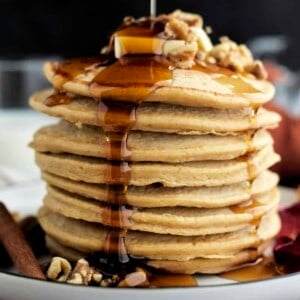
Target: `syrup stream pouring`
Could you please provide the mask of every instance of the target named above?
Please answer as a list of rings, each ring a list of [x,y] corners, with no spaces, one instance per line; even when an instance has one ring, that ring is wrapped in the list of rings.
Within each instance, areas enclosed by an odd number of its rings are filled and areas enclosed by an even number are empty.
[[[151,17],[155,17],[156,15],[156,0],[150,0],[150,15]]]

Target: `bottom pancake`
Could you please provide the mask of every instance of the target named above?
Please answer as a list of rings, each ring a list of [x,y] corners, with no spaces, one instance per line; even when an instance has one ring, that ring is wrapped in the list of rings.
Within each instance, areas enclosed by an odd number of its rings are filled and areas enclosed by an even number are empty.
[[[278,233],[280,226],[279,216],[275,213],[271,213],[263,217],[258,225],[257,229],[240,230],[235,232],[202,236],[180,236],[165,234],[159,234],[128,230],[125,239],[126,248],[129,254],[156,260],[167,260],[186,261],[196,258],[229,258],[246,249],[251,248],[256,248],[265,241],[271,239]],[[63,245],[86,253],[98,252],[104,250],[108,236],[111,230],[101,224],[91,223],[85,221],[72,219],[53,212],[43,206],[38,213],[39,222],[46,233],[54,238]]]
[[[259,246],[257,249],[248,249],[241,251],[230,257],[226,258],[197,258],[186,261],[162,260],[150,260],[146,261],[146,264],[156,269],[161,269],[170,273],[187,274],[193,274],[197,273],[208,274],[216,274],[228,271],[238,267],[241,265],[252,262],[259,258],[271,242],[267,241]],[[81,252],[65,246],[61,244],[56,240],[50,236],[46,236],[46,240],[47,246],[51,253],[65,258],[71,261],[75,261],[86,256],[86,253]]]

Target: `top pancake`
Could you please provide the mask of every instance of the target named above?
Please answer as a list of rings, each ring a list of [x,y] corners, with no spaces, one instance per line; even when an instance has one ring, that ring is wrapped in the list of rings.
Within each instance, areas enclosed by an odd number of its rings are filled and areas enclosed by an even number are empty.
[[[239,74],[220,67],[207,65],[208,66],[198,66],[191,69],[177,69],[173,70],[170,79],[158,82],[159,88],[155,88],[145,99],[145,101],[166,103],[171,104],[178,104],[188,106],[202,106],[218,108],[242,108],[251,106],[256,107],[272,99],[274,95],[274,88],[272,84],[266,81],[256,79],[252,76]],[[46,77],[54,87],[59,88],[71,93],[83,96],[91,96],[89,88],[90,84],[97,74],[110,67],[99,66],[95,60],[86,60],[87,64],[82,58],[78,64],[78,60],[74,60],[63,62],[64,65],[68,64],[72,66],[72,76],[65,72],[56,73],[62,63],[54,62],[47,62],[44,66],[44,72]],[[96,86],[92,94],[100,98],[102,92],[108,88],[117,88],[118,92],[114,91],[114,97],[124,100],[130,100],[138,89],[145,86],[146,82],[141,82],[139,75],[135,75],[137,78],[136,82],[131,81],[129,85],[122,86],[121,81],[116,80],[115,84],[108,83],[107,85]],[[145,66],[150,75],[160,71],[161,66],[157,65]],[[131,74],[125,67],[121,75],[124,78],[129,77]],[[136,74],[139,74],[141,66],[137,65],[134,69]]]

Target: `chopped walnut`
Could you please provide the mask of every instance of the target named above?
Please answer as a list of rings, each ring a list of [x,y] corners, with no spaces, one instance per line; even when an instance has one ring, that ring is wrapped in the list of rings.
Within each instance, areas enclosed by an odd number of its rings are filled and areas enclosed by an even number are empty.
[[[212,50],[210,51],[209,56],[215,58],[218,64],[221,66],[235,70],[241,72],[243,71],[245,66],[252,64],[253,58],[251,53],[248,48],[244,45],[238,45],[234,42],[230,40],[226,39],[222,39],[220,44],[214,46]]]
[[[79,285],[83,284],[83,280],[82,276],[78,273],[74,273],[76,274],[73,274],[71,278],[67,280],[67,283],[72,284],[77,284]]]
[[[136,19],[132,17],[125,17],[121,28],[132,26],[137,26],[153,24],[158,24],[157,28],[161,28],[162,32],[158,32],[158,37],[165,37],[166,41],[163,44],[161,51],[156,52],[166,57],[174,63],[174,67],[181,68],[190,68],[196,63],[205,66],[205,64],[215,64],[232,70],[241,73],[249,73],[260,79],[266,79],[267,75],[266,71],[261,61],[254,60],[251,51],[244,45],[239,45],[231,40],[227,37],[222,37],[219,44],[213,46],[208,36],[212,31],[210,26],[203,27],[203,20],[201,16],[197,14],[189,13],[180,10],[176,10],[169,14],[162,14],[157,16],[143,17]],[[114,50],[114,34],[108,47],[103,48],[102,52],[107,53]],[[115,56],[119,58],[128,53],[121,51],[122,47],[115,47]],[[121,43],[119,39],[117,43]],[[150,49],[149,52],[154,51]]]
[[[136,272],[134,272],[127,274],[123,280],[119,282],[118,287],[135,287],[139,286],[140,287],[144,286],[149,286],[150,284],[148,279],[148,275],[146,271],[144,269],[137,267],[135,271]]]
[[[47,272],[48,279],[64,282],[71,284],[80,285],[97,285],[103,287],[132,287],[137,286],[142,287],[151,286],[148,279],[150,275],[148,271],[143,269],[137,266],[134,272],[129,273],[123,277],[125,275],[113,274],[108,277],[104,277],[103,273],[102,273],[94,267],[90,266],[88,261],[84,259],[79,259],[72,271],[71,265],[66,259],[59,257],[54,257],[52,260]]]
[[[47,271],[47,277],[52,280],[63,282],[65,282],[69,276],[71,272],[71,268],[72,269],[70,264],[66,259],[59,257],[53,257],[49,267]]]
[[[245,70],[250,73],[254,75],[256,78],[261,79],[266,79],[268,76],[267,72],[263,64],[260,60],[255,60],[253,64],[246,67]]]
[[[96,283],[100,283],[103,277],[104,276],[100,273],[94,273],[92,276],[92,281],[94,281]]]
[[[194,61],[198,48],[196,43],[189,43],[185,45],[175,49],[169,52],[167,56],[169,60],[170,60],[174,63],[175,67],[184,68],[184,69],[189,68],[191,68],[195,63],[195,61]]]
[[[206,53],[204,51],[200,51],[200,49],[196,54],[195,59],[196,63],[201,64],[201,62],[204,62],[206,58]]]
[[[260,79],[265,79],[267,74],[261,62],[259,61],[254,61],[252,54],[245,44],[239,45],[232,41],[226,37],[220,38],[220,43],[214,46],[212,50],[209,53],[206,60],[210,63],[215,63],[223,67],[228,68],[241,73],[246,72],[252,73],[255,76]]]
[[[131,16],[127,16],[123,18],[123,25],[125,26],[129,26],[133,24],[135,22],[136,22],[135,18]]]
[[[89,262],[84,259],[79,259],[81,260],[78,260],[72,272],[68,281],[69,283],[78,284],[83,284],[87,285],[93,281],[95,277],[98,280],[95,282],[99,283],[100,282],[102,278],[100,273],[94,268],[89,266]]]
[[[189,42],[195,40],[195,35],[194,33],[186,22],[176,19],[172,19],[165,25],[165,29],[164,34],[169,38],[183,40]]]
[[[205,32],[208,34],[212,34],[213,31],[211,26],[206,26],[205,28]]]
[[[112,280],[109,278],[105,278],[107,279],[102,280],[100,284],[101,287],[108,287],[112,285]]]
[[[184,22],[190,26],[200,26],[200,28],[203,24],[203,20],[201,16],[197,14],[190,13],[184,12],[180,10],[176,10],[170,14],[169,15],[170,18],[174,18],[180,20]]]

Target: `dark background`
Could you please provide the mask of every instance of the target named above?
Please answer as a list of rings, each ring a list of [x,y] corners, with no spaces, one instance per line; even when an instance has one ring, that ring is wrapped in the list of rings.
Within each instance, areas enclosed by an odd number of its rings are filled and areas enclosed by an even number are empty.
[[[136,17],[149,14],[149,1],[141,0],[111,0],[57,1],[53,0],[39,1],[0,0],[0,59],[17,59],[35,56],[56,55],[67,57],[84,56],[97,53],[101,47],[106,44],[109,35],[126,15],[132,15]],[[238,42],[244,42],[257,35],[265,35],[282,34],[289,38],[289,49],[280,55],[279,61],[294,69],[300,68],[300,62],[298,58],[300,47],[300,35],[299,31],[300,25],[300,0],[294,0],[157,0],[158,13],[169,12],[177,8],[202,14],[205,20],[206,25],[211,25],[214,31],[213,38],[226,34]]]

